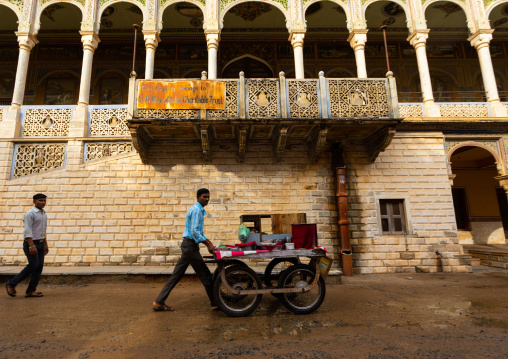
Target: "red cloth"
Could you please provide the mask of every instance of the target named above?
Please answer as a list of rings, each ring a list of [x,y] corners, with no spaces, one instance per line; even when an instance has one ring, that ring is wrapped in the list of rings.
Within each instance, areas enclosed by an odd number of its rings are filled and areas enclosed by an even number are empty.
[[[292,241],[295,245],[295,249],[302,248],[308,249],[312,249],[317,246],[317,224],[292,224]]]

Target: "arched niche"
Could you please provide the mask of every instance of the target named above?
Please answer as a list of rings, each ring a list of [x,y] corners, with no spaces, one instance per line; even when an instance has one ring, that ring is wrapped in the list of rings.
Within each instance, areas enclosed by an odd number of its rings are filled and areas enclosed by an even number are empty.
[[[239,78],[239,73],[243,71],[246,78],[274,78],[274,74],[273,70],[270,65],[261,59],[254,56],[248,55],[243,55],[229,62],[224,68],[221,78]]]
[[[35,94],[34,103],[36,105],[76,105],[79,93],[79,75],[70,71],[54,71],[42,78],[38,83]]]
[[[94,85],[94,93],[93,104],[100,105],[114,105],[125,104],[127,103],[128,87],[128,78],[123,72],[116,70],[109,70],[99,75],[96,79]]]

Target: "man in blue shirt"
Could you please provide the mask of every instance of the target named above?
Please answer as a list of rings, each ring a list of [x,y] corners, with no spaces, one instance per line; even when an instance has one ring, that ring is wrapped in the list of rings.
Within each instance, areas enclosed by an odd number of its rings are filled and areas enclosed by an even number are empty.
[[[212,310],[218,310],[213,297],[213,283],[212,274],[204,262],[199,250],[199,243],[205,244],[209,252],[213,254],[214,248],[212,242],[203,235],[204,219],[206,212],[204,208],[208,203],[210,199],[210,193],[208,189],[202,188],[197,191],[197,203],[189,209],[186,216],[185,227],[183,235],[183,241],[181,245],[182,255],[176,265],[173,273],[168,281],[163,288],[153,304],[153,311],[173,311],[173,308],[164,303],[172,290],[184,275],[187,268],[190,264],[196,273],[205,288],[210,301]]]

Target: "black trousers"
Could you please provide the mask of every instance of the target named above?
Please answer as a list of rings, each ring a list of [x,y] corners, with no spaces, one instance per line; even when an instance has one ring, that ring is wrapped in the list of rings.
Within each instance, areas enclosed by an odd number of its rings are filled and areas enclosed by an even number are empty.
[[[171,291],[182,278],[183,277],[188,266],[191,265],[204,287],[208,296],[212,306],[214,306],[215,302],[213,296],[213,279],[210,271],[204,262],[199,250],[199,245],[192,239],[184,238],[181,245],[182,255],[177,263],[173,273],[161,291],[156,300],[156,303],[163,304],[168,297]]]
[[[29,245],[27,241],[24,241],[23,245],[23,249],[26,256],[28,260],[28,265],[16,276],[8,281],[7,285],[14,287],[16,286],[27,277],[31,277],[30,278],[29,284],[26,290],[26,294],[33,292],[35,292],[37,287],[43,270],[45,254],[45,247],[43,241],[34,241],[34,245],[36,246],[38,253],[35,255],[30,255],[29,250]]]

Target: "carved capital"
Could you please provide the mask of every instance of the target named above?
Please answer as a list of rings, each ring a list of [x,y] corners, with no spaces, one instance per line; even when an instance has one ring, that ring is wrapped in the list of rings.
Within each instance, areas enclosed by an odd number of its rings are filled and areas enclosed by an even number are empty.
[[[290,40],[293,47],[293,49],[297,47],[303,47],[304,40],[305,36],[305,32],[304,31],[302,32],[292,32],[289,39]]]
[[[81,32],[93,32],[95,27],[95,21],[91,18],[84,20],[81,25]]]
[[[426,41],[427,41],[429,35],[428,35],[430,30],[426,29],[427,30],[421,30],[415,31],[412,33],[410,35],[407,39],[407,40],[415,49],[426,45]]]
[[[38,40],[33,35],[25,33],[16,32],[17,38],[19,45],[20,50],[24,50],[30,52],[33,48],[38,42]]]
[[[157,48],[159,41],[160,43],[160,38],[159,34],[155,31],[143,31],[146,49],[151,49],[155,50]]]
[[[347,40],[350,44],[354,51],[363,50],[365,46],[365,44],[367,40],[367,35],[368,29],[357,29],[351,31],[349,36]]]
[[[207,44],[207,48],[208,50],[213,49],[217,50],[218,48],[219,43],[220,39],[220,32],[218,31],[207,31],[209,30],[205,31],[205,32]]]
[[[203,22],[203,29],[206,31],[204,32],[211,31],[219,31],[220,29],[218,20],[215,18],[209,18]]]
[[[100,40],[97,34],[93,32],[85,31],[79,31],[82,36],[81,40],[83,44],[83,48],[84,50],[88,50],[94,52],[97,47]]]
[[[470,41],[472,46],[478,51],[480,49],[484,47],[488,47],[490,42],[492,39],[492,34],[494,30],[490,29],[486,30],[479,30],[467,39]]]

